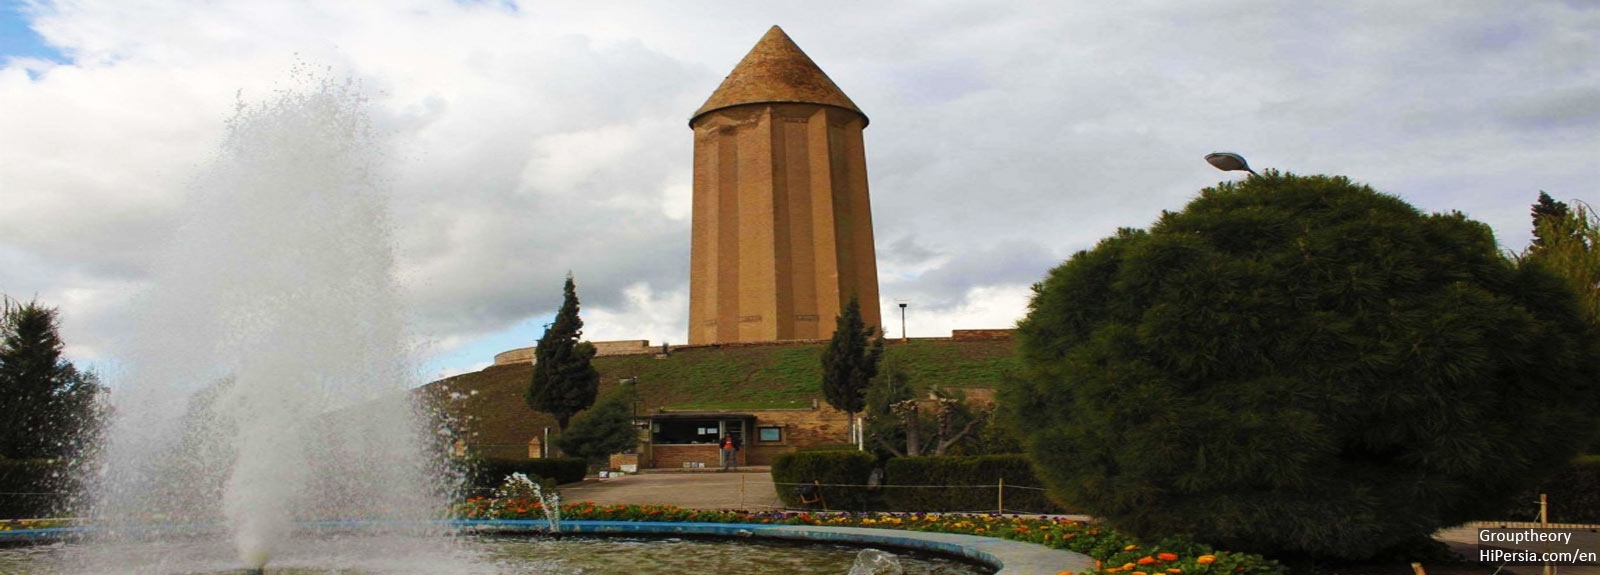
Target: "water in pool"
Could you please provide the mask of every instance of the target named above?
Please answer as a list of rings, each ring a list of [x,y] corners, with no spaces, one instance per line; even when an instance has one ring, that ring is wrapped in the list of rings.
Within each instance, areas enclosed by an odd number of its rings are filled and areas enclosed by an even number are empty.
[[[893,562],[877,561],[877,570],[852,569],[863,552],[862,548],[818,543],[789,543],[755,539],[721,540],[679,538],[478,536],[458,538],[453,545],[415,545],[415,539],[357,535],[327,535],[301,538],[285,548],[266,569],[265,575],[413,575],[471,574],[610,575],[653,573],[737,575],[778,574],[817,574],[844,575],[854,573],[924,575],[982,575],[993,570],[942,557],[893,551]],[[93,545],[59,544],[0,548],[0,575],[82,575],[108,573],[136,575],[193,575],[213,573],[244,574],[234,550],[212,538],[194,538],[179,541],[107,543]],[[899,572],[884,563],[898,563]],[[877,554],[866,552],[866,560]]]

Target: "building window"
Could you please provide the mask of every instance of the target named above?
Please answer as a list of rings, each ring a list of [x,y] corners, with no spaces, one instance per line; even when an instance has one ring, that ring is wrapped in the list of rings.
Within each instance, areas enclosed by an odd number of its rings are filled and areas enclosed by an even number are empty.
[[[758,427],[758,439],[762,442],[777,442],[782,441],[782,427]]]
[[[653,444],[716,444],[720,438],[718,429],[719,422],[715,420],[667,420],[654,422],[651,440]]]

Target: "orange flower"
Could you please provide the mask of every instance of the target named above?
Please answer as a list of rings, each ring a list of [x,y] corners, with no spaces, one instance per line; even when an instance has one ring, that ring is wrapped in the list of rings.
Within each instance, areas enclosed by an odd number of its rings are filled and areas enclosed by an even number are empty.
[[[1165,571],[1171,575],[1178,575],[1182,573],[1182,569],[1176,568],[1170,568]]]
[[[1068,570],[1064,570],[1059,572],[1055,575],[1074,575],[1072,571]]]
[[[1216,557],[1213,555],[1202,555],[1196,558],[1196,562],[1200,564],[1210,564],[1216,562]]]
[[[1152,557],[1147,556],[1137,560],[1138,565],[1149,565],[1154,563],[1157,561]]]
[[[1157,555],[1157,559],[1158,558],[1163,561],[1174,561],[1178,559],[1178,555],[1168,552],[1164,552]]]
[[[1134,571],[1129,575],[1148,575],[1147,573],[1140,571]]]

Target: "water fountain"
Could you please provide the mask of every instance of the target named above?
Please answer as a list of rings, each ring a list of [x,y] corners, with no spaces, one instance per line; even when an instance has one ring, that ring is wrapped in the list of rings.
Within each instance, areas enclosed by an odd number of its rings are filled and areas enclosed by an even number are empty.
[[[524,473],[516,472],[507,477],[504,484],[495,490],[495,502],[491,508],[492,515],[499,516],[503,506],[514,500],[531,500],[539,503],[541,512],[544,515],[549,533],[560,533],[561,498],[558,492],[551,490],[547,491],[538,483],[531,480]]]
[[[383,188],[385,156],[373,133],[358,86],[300,70],[291,85],[258,105],[239,104],[217,158],[194,182],[183,220],[149,293],[140,300],[124,368],[111,375],[115,416],[91,499],[80,510],[90,521],[66,536],[86,539],[62,545],[0,547],[0,572],[32,575],[214,573],[342,573],[425,574],[498,573],[631,573],[648,564],[665,571],[899,573],[895,557],[839,545],[765,546],[747,539],[721,544],[674,538],[682,526],[661,524],[669,539],[507,537],[477,528],[486,535],[457,537],[446,517],[453,486],[439,463],[444,451],[411,400],[412,373],[395,282]],[[547,532],[564,532],[558,496],[525,477],[512,477],[511,488],[535,497],[547,512]],[[933,559],[909,573],[947,572]]]
[[[194,183],[184,218],[149,292],[141,301],[127,367],[113,385],[116,418],[92,515],[118,536],[145,530],[147,524],[225,525],[240,560],[246,568],[263,568],[295,532],[295,522],[311,519],[356,519],[393,525],[428,525],[420,520],[441,518],[447,506],[406,389],[413,383],[394,278],[386,206],[380,194],[385,166],[357,86],[303,70],[295,71],[293,84],[260,105],[239,104],[217,158]]]

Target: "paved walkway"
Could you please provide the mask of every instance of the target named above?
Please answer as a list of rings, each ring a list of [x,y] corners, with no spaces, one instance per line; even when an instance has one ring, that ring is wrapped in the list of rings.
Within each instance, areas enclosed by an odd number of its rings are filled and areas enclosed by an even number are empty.
[[[1446,543],[1456,552],[1469,560],[1473,559],[1478,553],[1478,530],[1483,527],[1502,527],[1488,522],[1443,530],[1435,535],[1435,539]],[[1600,552],[1600,532],[1587,528],[1574,529],[1573,546],[1588,552]],[[1600,575],[1600,565],[1553,565],[1553,572],[1559,575]],[[1506,566],[1502,572],[1517,575],[1538,575],[1542,573],[1542,566]],[[1513,523],[1506,526],[1514,528],[1530,528],[1538,525],[1525,523]],[[1489,567],[1496,566],[1490,562]]]
[[[649,473],[602,479],[590,478],[581,483],[562,486],[560,490],[563,501],[569,503],[588,501],[603,505],[620,504],[664,504],[696,509],[741,509],[756,510],[782,508],[782,503],[778,498],[769,471],[756,471],[673,473]]]

